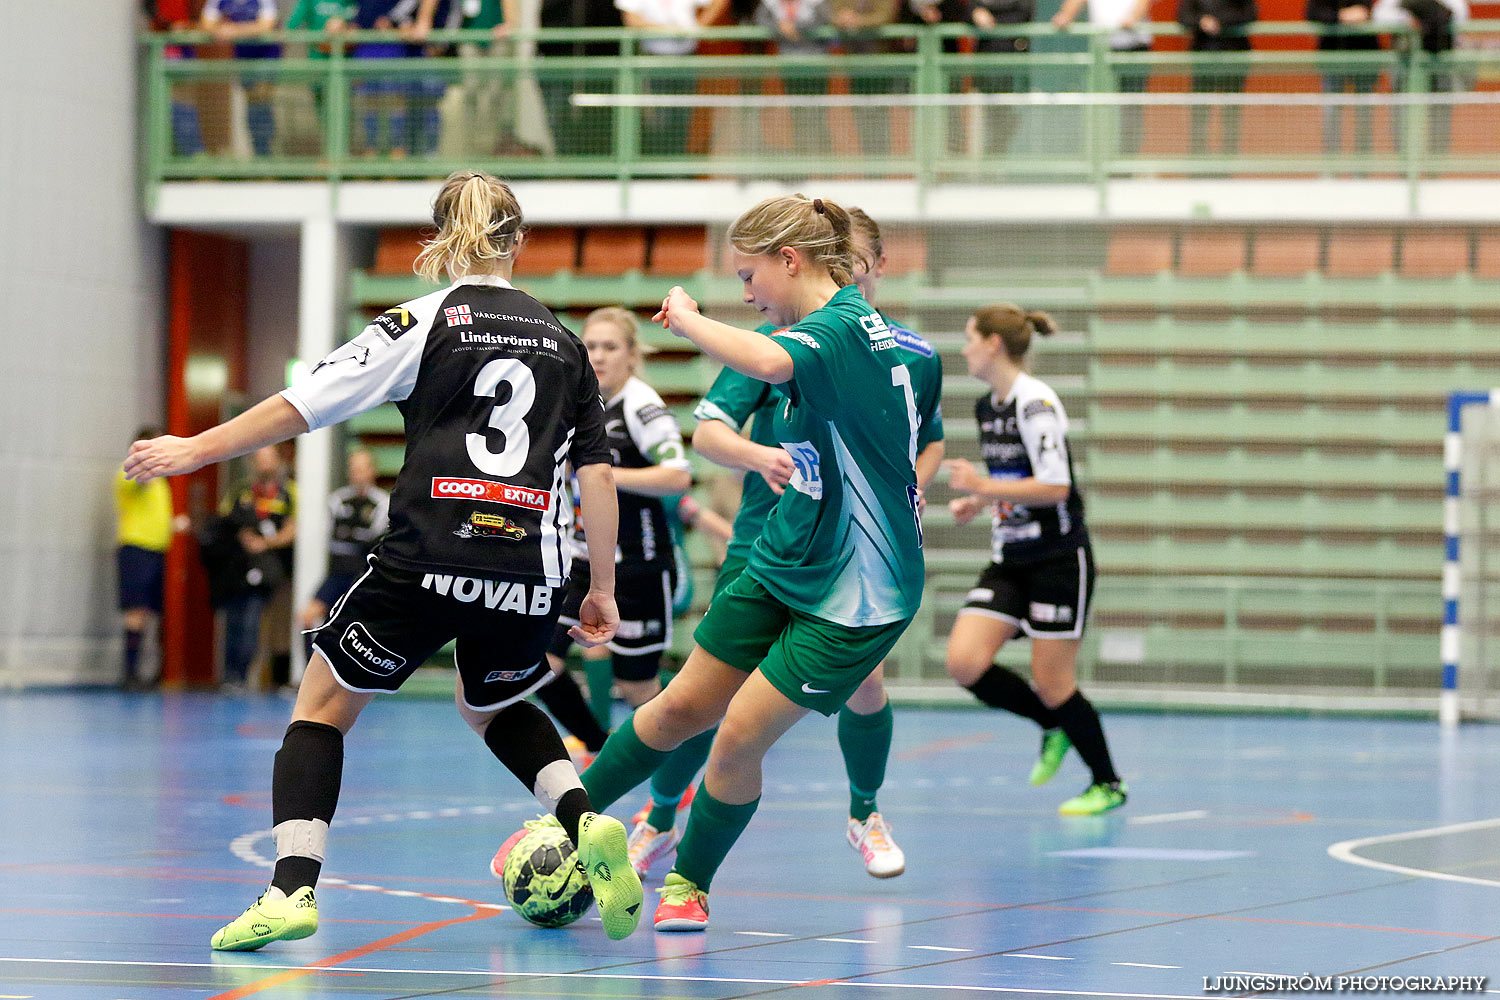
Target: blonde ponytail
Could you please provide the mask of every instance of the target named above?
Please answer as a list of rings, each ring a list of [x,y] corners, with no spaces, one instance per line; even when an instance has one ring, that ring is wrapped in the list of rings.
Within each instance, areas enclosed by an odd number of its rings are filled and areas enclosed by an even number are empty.
[[[512,190],[503,182],[483,172],[461,171],[450,175],[434,199],[433,221],[438,233],[425,243],[415,263],[416,272],[432,281],[442,282],[446,271],[461,276],[472,272],[491,270],[494,262],[513,258],[520,246],[523,222],[520,206]]]
[[[834,282],[841,287],[853,283],[854,250],[852,240],[852,222],[849,212],[839,205],[826,199],[810,199],[800,194],[768,198],[742,214],[731,226],[728,233],[729,244],[738,252],[751,256],[773,254],[785,247],[796,248],[812,264],[826,269]]]

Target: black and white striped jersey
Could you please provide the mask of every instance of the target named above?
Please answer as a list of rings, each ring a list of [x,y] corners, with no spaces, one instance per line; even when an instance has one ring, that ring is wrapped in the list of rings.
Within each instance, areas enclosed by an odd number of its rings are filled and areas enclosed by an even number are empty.
[[[633,375],[615,396],[605,402],[605,430],[613,466],[620,468],[645,468],[658,465],[690,472],[678,422],[656,391]],[[617,495],[619,515],[617,562],[635,564],[672,565],[674,558],[667,511],[662,498],[644,496],[621,490]],[[582,528],[575,527],[575,558],[588,558]]]
[[[376,550],[380,561],[407,571],[449,569],[563,585],[569,573],[572,503],[565,486],[564,463],[577,467],[611,462],[597,381],[581,342],[540,303],[496,276],[471,274],[448,287],[387,310],[283,393],[314,429],[334,424],[387,400],[396,401],[405,421],[406,451],[391,498],[389,531]]]
[[[997,563],[1024,563],[1070,551],[1087,543],[1082,497],[1076,487],[1066,437],[1068,422],[1062,404],[1051,388],[1031,375],[1020,373],[1004,400],[997,400],[992,393],[977,400],[975,409],[980,431],[981,452],[991,479],[1034,479],[1047,484],[1071,487],[1065,502],[1048,505],[1024,505],[1000,500],[994,506],[992,526],[992,560]]]
[[[366,489],[347,484],[330,494],[331,539],[329,545],[329,573],[335,575],[359,575],[366,568],[366,558],[388,526],[390,496],[383,490],[373,486]]]

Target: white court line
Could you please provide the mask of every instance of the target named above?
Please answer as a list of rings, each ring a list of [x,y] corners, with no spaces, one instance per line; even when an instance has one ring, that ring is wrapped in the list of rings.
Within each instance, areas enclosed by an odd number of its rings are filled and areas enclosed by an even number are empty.
[[[1024,953],[1008,953],[1003,957],[1034,959],[1056,961],[1070,961],[1074,959],[1068,957],[1044,955]]]
[[[310,968],[306,966],[210,963],[189,963],[0,957],[0,962],[20,962],[73,965],[167,968],[225,969],[248,968],[258,971],[313,971],[326,974],[341,972],[480,977],[489,978],[547,978],[674,982],[680,983],[695,982],[755,985],[783,985],[802,986],[828,982],[828,980],[792,980],[691,976],[663,976],[628,973],[620,974],[542,972],[405,969],[341,966]],[[980,993],[1037,995],[1036,988],[870,982],[866,981],[838,981],[841,986],[877,989],[900,989],[934,991],[945,993]],[[1204,1000],[1201,994],[1190,995],[1049,989],[1047,994],[1083,997],[1116,998],[1123,1000]],[[1277,1000],[1274,996],[1262,1000]]]
[[[1159,969],[1181,969],[1179,966],[1144,963],[1124,962],[1115,962],[1111,965],[1131,967],[1137,967]]]
[[[834,943],[867,944],[877,943],[873,940],[863,939],[830,938],[817,938],[818,941]]]
[[[1206,810],[1193,810],[1181,812],[1156,814],[1128,817],[1125,821],[1127,825],[1140,825],[1177,822],[1207,818],[1210,813]]]
[[[1500,880],[1489,879],[1397,865],[1361,857],[1354,852],[1360,848],[1375,844],[1390,843],[1500,827],[1500,818],[1495,818],[1392,834],[1343,841],[1329,846],[1326,851],[1331,858],[1348,863],[1385,871],[1438,880],[1495,887],[1500,887]]]
[[[915,950],[925,950],[941,952],[962,953],[971,953],[972,949],[937,946],[919,946],[908,946]]]

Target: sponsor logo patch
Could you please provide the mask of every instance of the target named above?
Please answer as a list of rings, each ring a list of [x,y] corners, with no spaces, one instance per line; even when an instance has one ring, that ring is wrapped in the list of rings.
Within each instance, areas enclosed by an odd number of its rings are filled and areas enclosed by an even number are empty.
[[[791,339],[808,347],[814,349],[820,349],[821,346],[818,341],[808,334],[800,331],[792,330],[786,330],[786,331],[772,335],[779,338]]]
[[[503,682],[512,682],[521,680],[535,673],[541,664],[522,670],[497,670],[489,672],[484,679],[484,683]]]
[[[447,326],[451,327],[463,325],[472,325],[473,317],[469,305],[461,304],[456,306],[444,308],[444,313],[447,322]]]
[[[541,511],[547,511],[551,498],[550,493],[486,480],[463,478],[433,477],[430,497],[437,499],[452,499],[475,500],[520,507]]]
[[[1049,623],[1064,624],[1071,623],[1074,618],[1074,607],[1033,602],[1029,605],[1028,618],[1035,623]]]
[[[795,470],[789,484],[793,489],[816,500],[821,500],[823,495],[823,482],[821,476],[820,455],[816,447],[810,442],[783,442],[781,446],[787,451],[794,463]]]
[[[361,622],[352,622],[339,639],[340,648],[353,659],[371,672],[384,676],[390,676],[406,665],[406,659],[388,649],[373,638]]]
[[[374,318],[372,324],[381,330],[392,340],[397,339],[416,325],[416,318],[409,310],[398,306],[387,310]]]
[[[460,538],[487,537],[500,538],[516,541],[524,539],[527,533],[524,527],[504,516],[476,512],[472,512],[468,521],[461,524],[454,534]]]

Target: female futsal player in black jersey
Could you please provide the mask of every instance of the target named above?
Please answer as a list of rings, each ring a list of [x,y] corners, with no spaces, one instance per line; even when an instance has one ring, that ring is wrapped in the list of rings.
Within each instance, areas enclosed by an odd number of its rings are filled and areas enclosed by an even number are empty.
[[[215,950],[253,950],[273,941],[305,938],[317,929],[316,883],[340,787],[344,737],[376,693],[395,691],[432,653],[455,640],[456,697],[462,717],[576,842],[610,938],[625,938],[638,922],[643,892],[627,858],[625,830],[619,821],[595,813],[555,728],[540,709],[522,700],[550,677],[544,655],[556,622],[571,558],[566,538],[573,510],[562,475],[566,461],[576,469],[588,522],[591,580],[572,635],[592,645],[609,641],[619,620],[613,595],[617,509],[598,383],[581,344],[545,307],[509,283],[514,257],[523,244],[521,209],[508,186],[480,172],[450,175],[433,202],[437,232],[418,259],[418,270],[435,281],[446,271],[451,285],[381,313],[359,336],[337,349],[294,385],[225,423],[190,438],[162,437],[134,443],[124,471],[137,481],[184,473],[344,420],[387,400],[396,401],[406,424],[406,454],[389,507],[390,528],[371,557],[368,571],[337,601],[320,630],[271,779],[276,863],[271,887],[243,914],[213,935]]]
[[[975,403],[986,476],[965,460],[949,460],[950,486],[961,495],[948,505],[960,525],[968,522],[985,506],[993,509],[992,560],[968,594],[949,640],[947,671],[984,703],[1035,720],[1043,729],[1041,755],[1029,778],[1035,786],[1054,776],[1069,748],[1076,748],[1093,775],[1088,789],[1059,806],[1064,815],[1091,815],[1117,808],[1126,802],[1126,785],[1115,772],[1097,712],[1076,686],[1076,662],[1094,584],[1094,561],[1067,445],[1067,417],[1054,390],[1028,373],[1027,356],[1033,336],[1054,334],[1056,326],[1047,314],[1004,303],[982,308],[967,321],[963,354],[970,374],[987,382],[994,391]],[[992,661],[1002,645],[1023,630],[1031,639],[1031,667],[1035,687]]]

